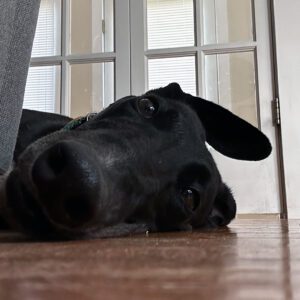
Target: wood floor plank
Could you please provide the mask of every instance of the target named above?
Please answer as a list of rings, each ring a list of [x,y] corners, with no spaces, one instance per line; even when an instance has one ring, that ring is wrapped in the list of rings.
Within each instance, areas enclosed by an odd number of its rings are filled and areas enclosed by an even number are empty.
[[[87,299],[158,299],[300,299],[300,220],[285,221],[281,220],[237,220],[227,228],[210,231],[188,232],[142,235],[125,238],[104,239],[100,240],[42,243],[29,241],[18,235],[4,232],[0,233],[0,299],[31,299],[62,299],[66,300]]]

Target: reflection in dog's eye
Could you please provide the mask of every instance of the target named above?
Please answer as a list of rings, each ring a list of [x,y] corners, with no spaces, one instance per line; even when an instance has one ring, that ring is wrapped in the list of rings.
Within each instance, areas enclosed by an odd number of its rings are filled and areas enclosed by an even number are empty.
[[[143,99],[139,99],[137,106],[138,106],[138,110],[141,115],[146,118],[151,118],[155,114],[157,110],[157,106],[154,102],[147,98],[141,98]]]
[[[186,207],[192,211],[196,210],[198,206],[200,201],[199,202],[199,197],[198,193],[194,190],[190,188],[183,190],[181,194],[182,200],[183,200]]]

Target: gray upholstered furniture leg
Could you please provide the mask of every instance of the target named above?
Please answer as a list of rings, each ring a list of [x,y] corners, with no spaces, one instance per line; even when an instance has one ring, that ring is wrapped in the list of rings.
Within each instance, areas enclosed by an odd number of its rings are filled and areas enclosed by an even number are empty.
[[[25,87],[34,35],[39,11],[40,0],[0,0],[0,174],[6,171],[9,167],[11,163],[13,155],[22,108]]]

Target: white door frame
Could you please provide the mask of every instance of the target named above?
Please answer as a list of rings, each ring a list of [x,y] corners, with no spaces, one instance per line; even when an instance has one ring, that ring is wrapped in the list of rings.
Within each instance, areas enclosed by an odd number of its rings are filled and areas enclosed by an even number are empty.
[[[272,46],[271,41],[272,34],[270,26],[270,14],[271,8],[269,0],[252,0],[255,18],[255,29],[256,33],[254,41],[227,44],[209,45],[203,45],[199,42],[204,38],[200,34],[200,28],[203,21],[201,16],[200,9],[203,0],[195,0],[197,35],[198,46],[177,48],[148,50],[146,48],[146,4],[146,0],[130,0],[131,26],[131,71],[132,79],[131,83],[132,93],[138,95],[144,93],[147,88],[147,58],[165,57],[195,55],[197,58],[198,94],[205,98],[205,78],[204,59],[206,55],[241,52],[242,51],[250,51],[254,52],[256,59],[257,76],[256,81],[258,85],[258,102],[260,119],[259,126],[262,130],[270,139],[273,145],[273,152],[270,157],[263,161],[254,163],[250,162],[237,162],[233,160],[226,161],[223,168],[220,169],[226,179],[230,179],[232,170],[237,172],[235,176],[236,184],[235,188],[237,196],[242,205],[239,205],[239,213],[252,214],[266,213],[279,215],[282,211],[282,202],[280,186],[280,174],[278,162],[278,149],[276,145],[276,130],[273,125],[272,102],[274,98],[274,88]],[[243,172],[241,170],[245,171],[243,175],[247,177],[247,184],[240,178]],[[252,195],[253,190],[262,192]],[[248,200],[243,203],[245,196]],[[224,158],[218,157],[217,161]],[[250,201],[251,196],[254,199]]]
[[[272,0],[274,23],[273,27],[274,31],[275,63],[275,70],[276,92],[280,102],[281,123],[280,138],[282,145],[282,155],[285,196],[286,196],[286,208],[289,218],[300,218],[300,199],[299,195],[300,181],[300,97],[299,93],[300,67],[300,20],[299,18],[300,4],[299,0]]]
[[[115,85],[114,89],[115,99],[118,99],[131,93],[130,76],[130,21],[129,0],[114,0],[114,4],[115,36],[114,35],[115,44],[114,51],[110,52],[103,52],[84,54],[71,54],[69,49],[70,27],[70,18],[69,14],[70,8],[70,0],[63,0],[59,1],[60,5],[56,8],[58,14],[61,14],[61,53],[57,55],[41,57],[35,57],[31,59],[31,67],[38,66],[61,66],[61,88],[60,93],[61,97],[57,97],[58,100],[55,108],[55,112],[70,115],[70,65],[77,64],[111,62],[115,62]],[[111,99],[108,102],[109,97],[103,101],[104,106],[110,105]]]
[[[119,21],[115,22],[115,51],[116,55],[115,62],[115,99],[119,99],[128,95],[131,94],[130,69],[130,35],[130,13],[129,0],[115,0],[115,20]]]

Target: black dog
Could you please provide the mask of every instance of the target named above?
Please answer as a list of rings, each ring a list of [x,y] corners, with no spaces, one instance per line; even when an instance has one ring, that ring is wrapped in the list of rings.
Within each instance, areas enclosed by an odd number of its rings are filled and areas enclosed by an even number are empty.
[[[174,83],[166,87],[150,91],[139,97],[133,96],[125,97],[89,119],[85,118],[74,120],[58,115],[24,110],[21,122],[15,154],[15,167],[6,177],[2,186],[2,215],[13,227],[40,238],[77,238],[118,235],[141,230],[158,231],[181,230],[189,228],[213,227],[226,225],[235,217],[236,205],[230,190],[223,182],[213,159],[206,146],[205,141],[224,155],[241,160],[260,160],[265,158],[271,153],[271,146],[268,140],[259,130],[223,108],[211,102],[184,93],[178,84]]]

